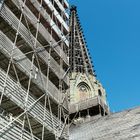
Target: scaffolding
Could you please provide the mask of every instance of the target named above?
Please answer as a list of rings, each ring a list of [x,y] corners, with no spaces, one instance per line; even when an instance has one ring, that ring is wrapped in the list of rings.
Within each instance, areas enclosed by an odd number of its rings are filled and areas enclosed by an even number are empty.
[[[69,28],[67,22],[69,17],[66,11],[68,4],[66,0],[13,0],[7,1],[1,0],[0,3],[0,139],[3,140],[9,139],[20,140],[39,140],[68,139],[68,134],[67,125],[69,117],[68,104],[68,100],[69,94],[68,90],[69,84],[69,78],[67,74],[69,70],[69,61],[67,56],[69,44],[68,38],[69,34]]]

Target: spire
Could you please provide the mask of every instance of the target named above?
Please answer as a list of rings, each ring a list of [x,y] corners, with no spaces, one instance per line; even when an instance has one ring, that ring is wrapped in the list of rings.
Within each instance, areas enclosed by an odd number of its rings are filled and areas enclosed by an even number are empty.
[[[101,116],[106,115],[110,112],[109,111],[106,101],[106,93],[100,82],[96,79],[92,65],[91,58],[89,54],[85,38],[83,32],[80,22],[77,12],[77,7],[75,6],[71,6],[70,13],[70,48],[69,52],[70,68],[71,68],[70,72],[70,119],[74,119],[76,121],[75,123],[79,122],[78,118],[82,119],[82,120],[88,116],[92,116],[90,117],[97,115]]]
[[[93,72],[92,64],[87,47],[87,46],[83,32],[77,12],[77,7],[73,5],[72,5],[70,9],[70,50],[69,54],[70,56],[70,60],[71,72],[76,72],[85,73],[89,74],[94,75],[94,70]]]

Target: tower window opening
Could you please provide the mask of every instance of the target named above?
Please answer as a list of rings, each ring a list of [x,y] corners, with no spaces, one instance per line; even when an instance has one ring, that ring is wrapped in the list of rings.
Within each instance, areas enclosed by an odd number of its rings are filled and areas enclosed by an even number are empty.
[[[102,93],[100,89],[98,91],[98,95],[101,96],[102,96]]]

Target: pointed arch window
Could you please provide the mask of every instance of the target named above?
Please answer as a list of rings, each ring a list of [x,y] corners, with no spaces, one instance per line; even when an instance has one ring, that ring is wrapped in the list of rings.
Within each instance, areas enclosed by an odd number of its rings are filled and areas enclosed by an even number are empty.
[[[79,96],[79,100],[87,100],[85,99],[89,98],[90,94],[90,87],[88,86],[89,85],[84,82],[80,82],[82,83],[79,83],[77,87]]]

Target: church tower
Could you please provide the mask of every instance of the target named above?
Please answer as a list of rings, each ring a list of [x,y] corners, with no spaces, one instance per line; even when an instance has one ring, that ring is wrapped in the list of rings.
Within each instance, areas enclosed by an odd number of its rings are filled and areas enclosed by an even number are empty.
[[[70,119],[78,120],[79,118],[83,120],[87,118],[92,118],[97,115],[103,116],[108,114],[109,112],[108,106],[106,100],[106,94],[105,90],[101,84],[96,78],[95,71],[94,71],[91,59],[89,55],[82,29],[80,23],[77,12],[77,10],[76,6],[72,6],[70,12],[70,48],[69,52],[70,70]]]

